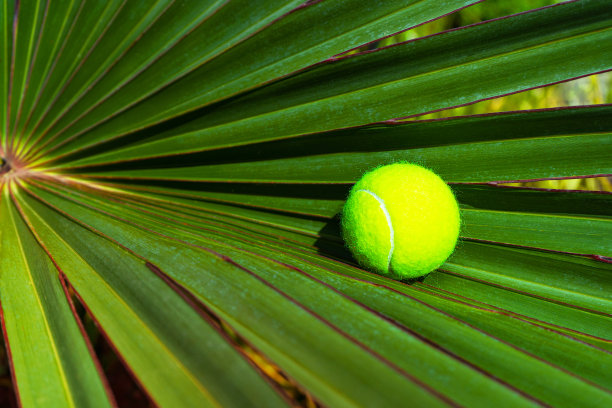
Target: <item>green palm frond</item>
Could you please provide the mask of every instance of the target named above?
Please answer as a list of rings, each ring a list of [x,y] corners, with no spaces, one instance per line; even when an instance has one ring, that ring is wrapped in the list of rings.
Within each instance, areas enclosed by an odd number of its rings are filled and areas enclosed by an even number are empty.
[[[612,104],[421,119],[428,114],[612,70],[612,7],[602,0],[569,1],[426,36],[412,29],[475,4],[486,17],[491,3],[467,0],[337,1],[242,1],[10,0],[0,6],[1,50],[0,127],[2,156],[0,214],[0,297],[5,344],[18,403],[28,407],[125,406],[95,345],[106,340],[152,403],[162,407],[323,405],[335,407],[454,406],[612,406],[612,194],[603,192],[517,187],[518,183],[612,175]],[[451,184],[462,210],[461,242],[444,266],[417,282],[397,282],[359,268],[344,247],[338,223],[345,197],[352,184],[369,168],[403,159],[430,167]]]

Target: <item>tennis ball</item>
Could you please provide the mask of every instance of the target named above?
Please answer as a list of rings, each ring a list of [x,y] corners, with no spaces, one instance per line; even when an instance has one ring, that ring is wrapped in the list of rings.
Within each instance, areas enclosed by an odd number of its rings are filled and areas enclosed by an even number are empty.
[[[402,162],[376,168],[363,176],[352,188],[343,209],[342,218],[342,229],[344,240],[357,261],[364,267],[377,273],[399,280],[417,278],[425,275],[442,265],[454,250],[458,238],[460,226],[460,214],[457,202],[451,190],[443,180],[433,172],[416,164]]]

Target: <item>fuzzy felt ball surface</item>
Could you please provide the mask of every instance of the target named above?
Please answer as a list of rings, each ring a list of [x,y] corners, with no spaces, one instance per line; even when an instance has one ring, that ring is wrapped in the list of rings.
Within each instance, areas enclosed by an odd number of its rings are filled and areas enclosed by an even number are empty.
[[[408,163],[396,163],[376,168],[365,174],[352,188],[343,209],[342,218],[342,228],[344,240],[357,261],[364,267],[374,272],[396,279],[408,279],[421,277],[442,265],[454,250],[459,235],[460,225],[460,214],[457,202],[450,188],[437,174],[419,165]]]

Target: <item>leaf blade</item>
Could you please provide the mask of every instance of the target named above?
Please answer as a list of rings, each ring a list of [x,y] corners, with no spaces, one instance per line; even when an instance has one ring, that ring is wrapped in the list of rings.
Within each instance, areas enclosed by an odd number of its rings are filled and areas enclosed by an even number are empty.
[[[42,240],[79,295],[100,323],[128,364],[132,365],[152,398],[163,406],[174,406],[186,404],[196,404],[208,406],[219,406],[223,404],[240,406],[251,397],[243,391],[236,391],[235,385],[228,381],[236,369],[244,377],[246,386],[263,401],[272,406],[284,406],[282,400],[256,375],[243,359],[188,305],[147,268],[144,263],[130,254],[119,255],[116,249],[102,238],[75,226],[35,201],[21,197],[20,201],[30,221],[40,233]],[[116,274],[123,270],[127,270],[138,278],[132,281],[120,280],[121,274]],[[169,308],[165,310],[149,305],[156,302]],[[86,251],[87,247],[96,248],[97,256],[91,251]],[[191,335],[176,336],[187,330]],[[218,366],[227,363],[230,368]],[[112,259],[112,268],[107,262]]]
[[[2,310],[5,335],[10,346],[12,365],[18,384],[19,401],[25,406],[73,407],[94,404],[109,407],[114,405],[107,392],[105,381],[76,322],[59,280],[56,269],[44,252],[37,244],[14,206],[5,185],[0,212],[4,226],[2,248],[2,276],[0,280],[0,289],[2,293]]]
[[[508,18],[513,24],[500,20],[462,29],[377,51],[329,62],[212,109],[199,118],[133,146],[75,161],[78,166],[190,153],[256,142],[294,137],[301,135],[360,125],[438,109],[543,85],[609,69],[612,61],[594,56],[611,55],[606,49],[612,31],[609,11],[596,2],[563,3],[547,10],[540,10]],[[473,48],[472,39],[492,36],[487,50],[466,58]],[[430,50],[440,46],[451,55],[428,61]],[[80,148],[87,142],[83,139],[76,144],[66,144],[61,150]],[[563,21],[573,24],[562,31],[555,24]],[[560,68],[553,71],[542,70],[544,66],[556,65]],[[561,58],[567,53],[578,56],[570,61]],[[542,27],[556,28],[553,33]],[[312,120],[315,115],[326,120]],[[508,41],[494,42],[500,37]],[[278,94],[286,94],[285,98],[277,98]],[[472,86],[477,81],[480,87]]]

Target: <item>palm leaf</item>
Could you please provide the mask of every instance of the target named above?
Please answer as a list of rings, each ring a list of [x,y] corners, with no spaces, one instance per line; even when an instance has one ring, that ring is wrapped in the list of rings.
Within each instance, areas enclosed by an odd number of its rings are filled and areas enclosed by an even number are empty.
[[[371,43],[479,2],[475,1],[392,1],[373,4],[355,1],[247,1],[53,1],[3,2],[0,14],[2,33],[2,167],[0,293],[4,334],[18,398],[23,406],[60,406],[117,405],[82,322],[83,307],[152,402],[159,406],[280,406],[300,403],[286,384],[326,406],[537,406],[603,406],[612,405],[612,197],[609,193],[508,187],[507,182],[611,175],[612,106],[606,105],[476,115],[439,120],[405,119],[612,69],[612,10],[604,1],[570,1],[376,49]],[[431,167],[452,185],[462,208],[461,240],[453,256],[439,269],[418,282],[397,282],[358,268],[342,244],[338,222],[347,191],[366,169],[403,159]]]

